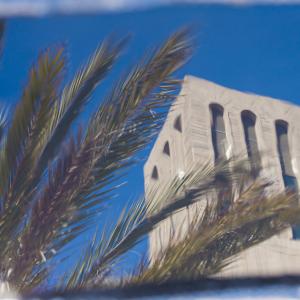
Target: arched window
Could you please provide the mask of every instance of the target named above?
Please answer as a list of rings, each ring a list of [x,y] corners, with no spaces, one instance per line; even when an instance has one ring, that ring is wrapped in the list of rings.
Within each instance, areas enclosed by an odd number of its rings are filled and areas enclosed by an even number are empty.
[[[159,177],[157,168],[155,165],[152,171],[151,178],[157,180],[158,180]]]
[[[294,189],[294,191],[297,187],[292,167],[290,153],[289,149],[288,134],[288,123],[284,121],[278,119],[275,123],[277,139],[277,147],[280,161],[283,178],[284,184],[286,188]]]
[[[247,110],[246,110],[241,113],[242,125],[243,123],[245,141],[247,149],[248,157],[250,161],[252,170],[256,174],[258,170],[259,172],[260,166],[260,157],[258,152],[258,148],[256,134],[255,130],[256,118],[255,114]]]
[[[218,160],[226,157],[226,135],[224,122],[223,117],[224,110],[221,105],[215,104],[211,104],[210,106],[211,118],[211,128],[212,140],[215,158],[215,160]]]
[[[177,116],[174,122],[174,127],[177,131],[182,132],[182,126],[181,115]]]
[[[167,141],[164,146],[163,151],[163,153],[169,156],[170,156],[170,149],[169,142]]]
[[[277,120],[275,123],[276,132],[277,140],[277,148],[279,156],[282,174],[284,184],[285,188],[294,191],[298,191],[297,182],[293,172],[290,154],[289,148],[288,133],[288,123],[282,120]],[[293,239],[300,239],[300,226],[292,226],[293,235]]]

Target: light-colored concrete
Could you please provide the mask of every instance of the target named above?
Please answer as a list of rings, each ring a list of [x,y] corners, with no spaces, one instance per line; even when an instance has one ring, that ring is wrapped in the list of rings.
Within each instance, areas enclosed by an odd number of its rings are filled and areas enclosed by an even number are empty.
[[[211,133],[211,119],[209,105],[215,102],[224,108],[224,120],[227,140],[226,149],[226,156],[246,155],[246,148],[243,127],[241,120],[241,114],[242,110],[248,110],[256,115],[255,129],[259,151],[269,155],[262,155],[262,175],[272,179],[274,183],[273,189],[280,190],[284,188],[280,163],[277,148],[277,141],[275,127],[275,120],[285,120],[288,124],[288,139],[293,172],[300,187],[300,108],[288,102],[267,97],[246,93],[223,87],[212,82],[191,76],[186,76],[181,91],[169,112],[163,127],[144,167],[145,187],[146,198],[155,187],[159,189],[165,186],[176,176],[181,176],[193,162],[201,163],[214,161],[214,156]],[[291,230],[286,230],[284,233],[243,252],[235,262],[222,272],[222,276],[242,276],[295,274],[300,272],[300,241],[292,240]],[[160,250],[166,247],[171,235],[180,230],[184,235],[190,216],[191,207],[179,213],[159,226],[150,236],[149,252],[151,257],[156,257]],[[166,142],[169,142],[170,155],[163,152]],[[158,179],[151,177],[155,166],[158,172]],[[173,126],[181,122],[181,132]]]

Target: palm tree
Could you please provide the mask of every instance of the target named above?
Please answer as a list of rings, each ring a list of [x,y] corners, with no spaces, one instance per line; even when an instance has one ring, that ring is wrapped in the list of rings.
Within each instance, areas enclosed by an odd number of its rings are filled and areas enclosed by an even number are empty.
[[[107,97],[100,102],[96,110],[83,125],[80,116],[85,106],[92,98],[94,90],[101,84],[119,58],[128,38],[117,41],[111,38],[104,40],[95,51],[84,66],[80,67],[70,82],[63,86],[66,67],[64,49],[58,48],[44,51],[31,69],[20,100],[9,118],[3,108],[0,123],[1,142],[0,157],[0,195],[1,203],[0,226],[0,266],[1,282],[20,293],[30,293],[37,290],[47,290],[46,281],[51,276],[54,263],[58,264],[67,257],[66,248],[76,238],[96,226],[100,213],[106,208],[105,204],[114,201],[113,196],[118,188],[118,180],[135,161],[135,154],[150,143],[161,127],[168,108],[172,103],[180,86],[180,80],[173,78],[173,73],[190,58],[195,45],[188,29],[182,29],[170,36],[159,48],[147,55],[113,85]],[[235,254],[285,229],[291,221],[297,222],[298,210],[292,207],[295,195],[286,193],[270,197],[264,191],[266,184],[252,178],[245,161],[232,159],[213,166],[199,166],[192,168],[183,179],[174,181],[161,192],[152,191],[147,201],[142,197],[129,207],[125,207],[117,222],[110,227],[97,231],[80,260],[74,261],[74,265],[59,282],[55,283],[53,289],[83,289],[103,286],[107,284],[110,272],[127,253],[161,222],[182,209],[199,201],[205,193],[218,189],[225,195],[235,199],[226,213],[220,214],[217,204],[223,201],[221,196],[207,206],[201,218],[193,220],[186,238],[180,241],[175,238],[157,260],[149,264],[143,261],[133,273],[117,283],[127,285],[208,276],[221,270]],[[3,35],[3,25],[1,25],[1,39]]]

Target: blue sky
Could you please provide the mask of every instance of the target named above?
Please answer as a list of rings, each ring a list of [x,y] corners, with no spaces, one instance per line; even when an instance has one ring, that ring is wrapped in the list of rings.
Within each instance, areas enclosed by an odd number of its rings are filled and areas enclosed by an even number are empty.
[[[156,45],[180,26],[188,24],[193,25],[197,34],[198,47],[192,60],[177,73],[182,78],[186,73],[204,78],[235,89],[289,100],[300,105],[300,6],[244,6],[202,5],[175,5],[146,10],[121,13],[73,16],[52,16],[41,18],[12,18],[8,19],[4,53],[0,66],[0,102],[14,104],[21,95],[22,88],[25,84],[28,69],[38,55],[39,51],[49,46],[62,44],[66,46],[69,60],[69,77],[95,48],[104,37],[113,32],[120,36],[132,32],[132,39],[123,56],[109,78],[94,96],[93,101],[87,108],[87,113],[93,111],[97,103],[99,103],[113,81],[142,55],[144,50]],[[129,172],[126,186],[121,189],[120,194],[111,205],[114,212],[118,212],[125,202],[143,193],[143,160]],[[150,146],[138,156],[144,160],[150,152]],[[140,253],[147,248],[145,242],[135,252]],[[130,259],[130,264],[140,255],[134,253]]]

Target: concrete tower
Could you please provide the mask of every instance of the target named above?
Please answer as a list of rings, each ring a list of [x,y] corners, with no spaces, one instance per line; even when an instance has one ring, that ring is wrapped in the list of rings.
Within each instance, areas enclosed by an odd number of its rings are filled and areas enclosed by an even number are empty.
[[[269,155],[262,155],[258,163],[262,168],[262,175],[273,180],[275,189],[282,190],[286,187],[295,187],[300,186],[300,107],[284,101],[237,91],[213,83],[193,76],[186,76],[180,93],[170,111],[148,159],[144,167],[145,186],[146,196],[154,185],[162,186],[175,177],[181,177],[193,162],[198,163],[210,161],[213,163],[218,157],[228,157],[245,153],[250,157],[256,150]],[[290,228],[289,230],[247,250],[240,254],[238,259],[223,271],[221,276],[267,276],[287,274],[300,274],[300,240],[295,239],[295,235]],[[187,226],[191,208],[183,211],[161,224],[150,236],[150,256],[155,257],[159,251],[165,247],[169,240],[170,231],[180,229],[183,233]]]

